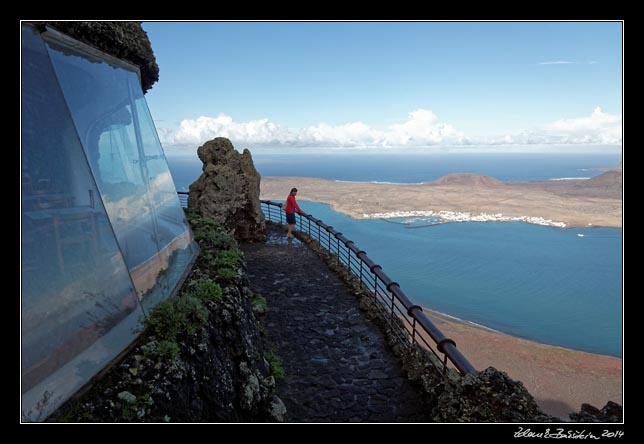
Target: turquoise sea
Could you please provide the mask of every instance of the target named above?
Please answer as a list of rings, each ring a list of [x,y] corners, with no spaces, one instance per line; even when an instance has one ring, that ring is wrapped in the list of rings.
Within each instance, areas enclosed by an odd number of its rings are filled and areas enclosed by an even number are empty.
[[[622,230],[611,228],[560,229],[517,222],[454,223],[426,226],[427,221],[422,219],[356,220],[334,211],[326,204],[305,201],[306,190],[301,189],[298,198],[303,209],[342,232],[368,254],[417,303],[431,309],[508,334],[552,345],[622,357],[622,303],[623,293]],[[590,177],[602,173],[595,168],[616,165],[622,160],[620,155],[487,154],[483,155],[424,155],[397,157],[390,156],[329,155],[253,156],[260,174],[321,177],[338,180],[390,182],[421,182],[433,180],[451,172],[472,172],[512,181]],[[200,175],[201,164],[198,159],[177,161],[168,156],[177,189],[185,188]],[[391,222],[411,222],[403,225]]]
[[[622,230],[613,228],[561,229],[518,222],[452,223],[428,226],[423,221],[402,225],[402,219],[374,220],[358,220],[334,211],[326,204],[300,200],[302,209],[342,232],[380,265],[388,276],[396,281],[412,300],[422,306],[512,335],[552,345],[622,357]]]

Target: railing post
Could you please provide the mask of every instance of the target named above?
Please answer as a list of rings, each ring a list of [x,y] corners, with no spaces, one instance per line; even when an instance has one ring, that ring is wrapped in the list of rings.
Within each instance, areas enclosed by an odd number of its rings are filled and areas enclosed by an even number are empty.
[[[377,275],[374,274],[374,298],[377,299],[377,283],[378,279]]]
[[[360,260],[360,270],[359,279],[360,287],[362,290],[363,284],[363,263],[362,259],[358,256],[358,257]]]
[[[412,317],[413,322],[412,323],[412,341],[411,345],[414,346],[412,345],[416,344],[416,337],[415,339],[416,331],[416,319]]]

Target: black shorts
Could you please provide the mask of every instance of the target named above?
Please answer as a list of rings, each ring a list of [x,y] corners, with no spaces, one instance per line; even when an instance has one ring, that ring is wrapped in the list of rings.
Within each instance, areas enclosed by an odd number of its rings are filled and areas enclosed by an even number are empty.
[[[294,213],[286,213],[286,218],[287,224],[296,224],[296,220],[295,215]]]

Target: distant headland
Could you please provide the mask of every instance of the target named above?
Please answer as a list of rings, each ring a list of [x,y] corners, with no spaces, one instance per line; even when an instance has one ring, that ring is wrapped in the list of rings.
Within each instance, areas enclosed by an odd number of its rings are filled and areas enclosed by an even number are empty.
[[[444,176],[432,182],[417,184],[401,184],[358,182],[342,182],[318,178],[269,176],[261,179],[261,199],[283,200],[294,185],[300,190],[300,200],[309,200],[330,204],[334,210],[347,214],[355,218],[383,218],[417,216],[434,216],[446,221],[518,221],[558,227],[587,227],[591,226],[622,227],[622,168],[618,167],[590,179],[577,179],[522,182],[503,182],[488,176],[458,173]]]

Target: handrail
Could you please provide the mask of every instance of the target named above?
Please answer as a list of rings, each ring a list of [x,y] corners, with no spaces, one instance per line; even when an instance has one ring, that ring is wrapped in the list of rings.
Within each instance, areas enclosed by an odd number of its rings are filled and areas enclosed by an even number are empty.
[[[387,276],[379,265],[370,258],[351,241],[332,227],[310,215],[298,214],[301,232],[307,233],[310,238],[314,239],[332,255],[336,257],[338,262],[358,279],[360,287],[372,292],[377,306],[386,317],[395,332],[397,339],[404,345],[410,347],[415,344],[424,345],[443,363],[443,371],[447,369],[448,359],[461,374],[465,374],[476,371],[469,361],[463,356],[452,339],[446,337],[423,311],[421,307],[410,300],[397,283]],[[261,199],[259,203],[266,207],[264,213],[267,220],[276,222],[279,214],[279,223],[284,223],[283,215],[283,204]],[[442,360],[427,340],[426,335],[431,338],[437,351],[444,355]],[[346,247],[341,252],[340,245]],[[271,209],[277,207],[277,211]]]
[[[188,206],[188,200],[189,192],[181,191],[177,191],[178,196],[179,198],[180,204],[182,208],[187,208]]]

